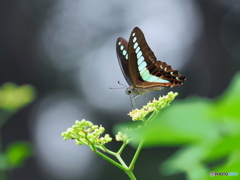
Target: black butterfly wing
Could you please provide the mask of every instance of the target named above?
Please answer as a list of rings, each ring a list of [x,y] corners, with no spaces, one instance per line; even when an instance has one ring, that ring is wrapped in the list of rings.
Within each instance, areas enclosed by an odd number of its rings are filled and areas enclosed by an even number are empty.
[[[138,87],[142,87],[144,88],[156,86],[166,86],[170,87],[175,86],[179,86],[185,81],[186,77],[179,74],[177,70],[174,70],[168,65],[164,62],[158,61],[157,60],[153,52],[148,45],[145,39],[143,32],[137,27],[135,27],[132,32],[129,41],[128,45],[129,59],[129,77],[132,82],[133,86]]]
[[[156,58],[154,54],[146,42],[145,38],[141,30],[137,27],[135,27],[132,32],[129,39],[129,46],[128,44],[129,52],[129,68],[131,69],[130,74],[130,78],[132,79],[134,87],[141,86],[141,85],[144,81],[140,73],[138,66],[145,62],[146,62],[148,66],[154,62],[156,62]],[[141,63],[138,63],[138,61],[140,62],[141,60]]]
[[[132,81],[130,80],[129,71],[129,60],[128,47],[128,43],[125,39],[120,37],[120,38],[117,39],[116,46],[116,50],[119,64],[121,68],[123,74],[125,78],[129,85],[132,85]]]

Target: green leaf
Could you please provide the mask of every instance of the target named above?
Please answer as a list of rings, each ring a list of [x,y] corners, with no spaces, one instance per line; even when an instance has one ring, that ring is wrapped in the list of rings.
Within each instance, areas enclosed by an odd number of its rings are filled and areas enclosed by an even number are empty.
[[[136,146],[141,139],[145,140],[145,146],[180,146],[182,148],[164,163],[161,167],[162,173],[169,175],[184,172],[186,175],[187,179],[203,179],[205,180],[210,179],[210,171],[221,172],[239,172],[240,162],[240,146],[239,142],[240,136],[240,73],[238,73],[233,79],[225,93],[215,100],[212,100],[204,98],[190,97],[184,100],[172,102],[171,106],[164,110],[156,116],[152,122],[145,126],[131,131],[131,135],[135,138],[130,142]],[[131,124],[125,124],[117,126],[117,129],[123,129],[124,127],[131,126]],[[239,177],[231,177],[231,179],[239,179]]]
[[[224,118],[229,120],[230,118],[238,120],[240,119],[240,109],[239,111],[240,103],[240,95],[239,97],[240,89],[240,73],[237,73],[234,77],[228,88],[224,93],[224,94],[217,99],[215,103],[215,110],[216,110],[215,114],[217,117]]]

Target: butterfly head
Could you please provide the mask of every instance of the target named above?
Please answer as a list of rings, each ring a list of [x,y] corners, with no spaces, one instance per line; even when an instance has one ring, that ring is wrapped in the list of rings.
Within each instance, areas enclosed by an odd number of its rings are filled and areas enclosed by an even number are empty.
[[[142,91],[141,88],[138,88],[133,86],[129,86],[125,91],[126,94],[131,96],[131,98],[134,98],[145,93],[145,92]]]
[[[126,90],[127,91],[125,91],[127,95],[131,95],[134,94],[134,87],[133,86],[129,86]]]

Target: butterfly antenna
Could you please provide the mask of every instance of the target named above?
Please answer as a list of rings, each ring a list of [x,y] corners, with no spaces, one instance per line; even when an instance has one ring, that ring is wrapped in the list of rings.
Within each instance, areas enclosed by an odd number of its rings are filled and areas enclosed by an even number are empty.
[[[118,80],[118,84],[119,84],[127,88],[127,86],[123,84],[119,81]]]
[[[110,87],[108,88],[111,89],[122,89],[126,87],[124,87],[114,88]]]
[[[121,83],[120,82],[119,80],[118,83],[119,84],[123,86],[123,87],[116,88],[108,87],[111,89],[120,89],[127,88],[127,86]]]

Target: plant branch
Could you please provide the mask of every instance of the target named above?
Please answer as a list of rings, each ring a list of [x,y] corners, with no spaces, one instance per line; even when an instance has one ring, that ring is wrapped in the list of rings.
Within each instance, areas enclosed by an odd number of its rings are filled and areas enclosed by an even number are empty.
[[[129,169],[132,169],[133,171],[134,167],[134,166],[139,155],[143,145],[143,140],[141,140],[136,152],[135,153],[134,157],[133,158],[131,163],[130,164]]]

